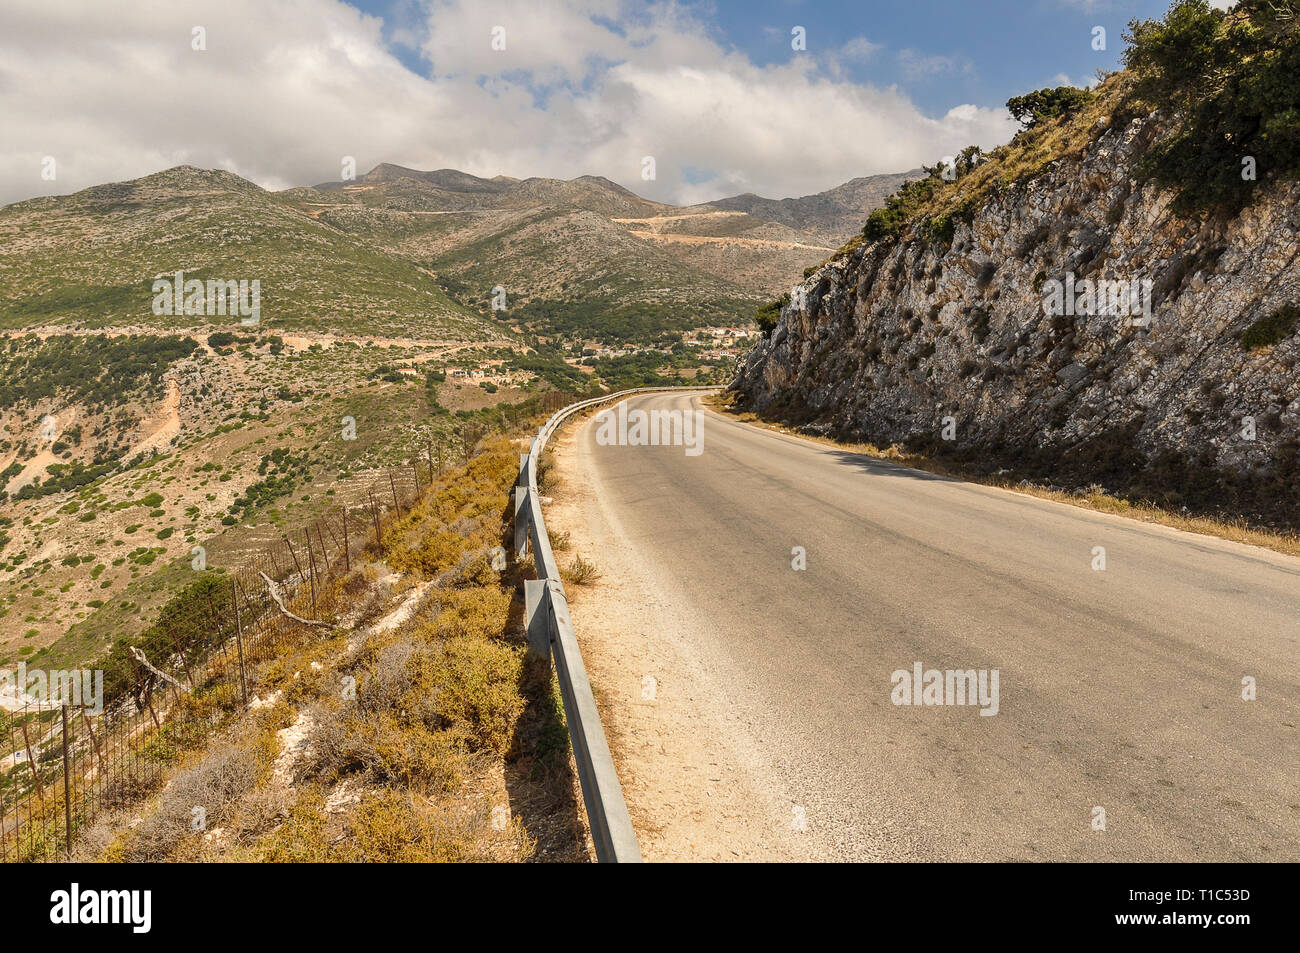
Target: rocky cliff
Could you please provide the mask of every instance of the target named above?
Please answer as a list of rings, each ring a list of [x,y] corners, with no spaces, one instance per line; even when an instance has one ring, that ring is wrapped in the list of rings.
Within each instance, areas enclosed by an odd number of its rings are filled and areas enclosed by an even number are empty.
[[[859,247],[814,271],[792,294],[772,332],[743,361],[733,386],[742,407],[813,431],[954,457],[971,467],[1070,486],[1100,484],[1112,492],[1179,506],[1246,514],[1273,525],[1300,525],[1300,388],[1295,305],[1300,304],[1297,233],[1300,228],[1300,184],[1280,176],[1260,177],[1258,196],[1242,212],[1189,216],[1175,213],[1172,193],[1136,171],[1156,132],[1157,116],[1089,118],[1081,146],[1044,164],[1034,174],[989,191],[941,234],[919,227]],[[1070,275],[1076,281],[1150,282],[1150,321],[1100,310],[1058,314],[1045,297]]]

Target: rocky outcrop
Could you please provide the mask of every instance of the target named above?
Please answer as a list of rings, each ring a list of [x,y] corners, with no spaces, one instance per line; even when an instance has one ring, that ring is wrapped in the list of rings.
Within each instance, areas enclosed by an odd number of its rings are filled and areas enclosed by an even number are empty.
[[[984,470],[1003,469],[1064,485],[1100,484],[1112,491],[1177,504],[1247,513],[1266,522],[1299,524],[1300,338],[1291,332],[1269,347],[1246,351],[1239,340],[1249,326],[1300,302],[1297,233],[1300,229],[1300,184],[1261,181],[1259,198],[1240,215],[1188,219],[1172,212],[1173,194],[1135,175],[1136,164],[1154,131],[1149,116],[1109,129],[1104,119],[1082,153],[1059,158],[1034,178],[996,192],[943,244],[912,230],[895,239],[867,244],[815,271],[793,294],[774,331],[744,359],[734,384],[742,407],[813,430],[952,456]],[[1072,273],[1076,280],[1151,281],[1150,324],[1109,313],[1049,314],[1044,293]]]

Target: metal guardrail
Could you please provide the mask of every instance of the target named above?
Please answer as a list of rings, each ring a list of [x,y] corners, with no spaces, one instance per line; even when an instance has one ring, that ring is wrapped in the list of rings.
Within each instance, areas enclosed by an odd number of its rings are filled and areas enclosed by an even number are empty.
[[[549,439],[569,417],[586,409],[641,393],[717,390],[717,386],[635,388],[575,403],[556,412],[540,429],[527,454],[521,454],[519,476],[514,492],[514,548],[516,560],[525,557],[530,541],[538,580],[525,580],[525,615],[529,644],[535,649],[553,657],[597,858],[601,862],[641,862],[641,854],[611,756],[574,631],[560,574],[543,520],[537,484],[538,461]]]

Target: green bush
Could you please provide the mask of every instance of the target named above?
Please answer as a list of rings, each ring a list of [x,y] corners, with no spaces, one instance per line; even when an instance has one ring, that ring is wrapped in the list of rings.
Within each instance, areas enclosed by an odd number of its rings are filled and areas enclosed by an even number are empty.
[[[1300,307],[1288,304],[1253,323],[1242,335],[1240,342],[1243,349],[1250,350],[1270,347],[1293,335],[1300,324]]]
[[[862,239],[871,242],[898,237],[917,216],[920,209],[945,182],[957,181],[977,167],[984,159],[982,151],[978,146],[969,146],[956,155],[950,168],[941,163],[931,167],[922,166],[926,178],[907,181],[886,200],[885,205],[871,213],[862,231]],[[970,221],[976,209],[973,200],[968,199],[955,209],[936,217],[929,225],[925,233],[930,240],[945,243],[951,241],[956,219]]]
[[[1205,0],[1178,0],[1161,20],[1132,21],[1124,61],[1138,79],[1133,95],[1135,101],[1162,111],[1169,119],[1161,137],[1148,152],[1143,170],[1162,184],[1180,191],[1175,208],[1184,213],[1219,207],[1233,213],[1254,198],[1256,181],[1270,174],[1293,175],[1300,170],[1300,18],[1292,3],[1263,0],[1243,0],[1228,13],[1212,9]],[[1255,177],[1245,174],[1253,164]]]
[[[1058,118],[1071,115],[1089,101],[1091,95],[1088,91],[1070,86],[1063,86],[1054,88],[1045,88],[1008,100],[1006,105],[1013,118],[1026,129],[1034,127],[1044,120]]]
[[[765,338],[769,337],[779,321],[781,309],[789,303],[790,299],[788,293],[779,299],[766,303],[755,312],[754,319],[758,326],[761,334]]]
[[[873,242],[900,235],[920,205],[929,199],[942,180],[940,166],[929,170],[926,178],[906,182],[886,200],[886,204],[872,212],[862,230],[864,240]]]
[[[458,636],[445,641],[440,654],[430,657],[431,679],[438,687],[432,703],[438,717],[446,726],[467,735],[473,747],[505,754],[510,747],[516,723],[523,712],[525,702],[519,691],[523,654],[522,650],[474,636]]]

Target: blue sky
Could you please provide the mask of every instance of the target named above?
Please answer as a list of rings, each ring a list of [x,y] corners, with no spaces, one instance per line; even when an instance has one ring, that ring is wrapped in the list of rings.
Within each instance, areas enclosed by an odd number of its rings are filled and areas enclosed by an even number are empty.
[[[1135,16],[1146,18],[1161,15],[1169,4],[1164,0],[1105,3],[1070,3],[1057,0],[972,0],[967,4],[930,0],[810,3],[758,0],[752,3],[728,2],[717,4],[717,22],[724,35],[762,65],[790,55],[789,37],[773,33],[774,26],[793,20],[807,27],[810,43],[860,36],[884,48],[849,70],[853,81],[903,85],[918,104],[933,114],[962,102],[995,108],[1013,95],[1048,83],[1062,73],[1078,83],[1091,78],[1097,68],[1117,69],[1125,26]],[[1091,49],[1091,29],[1099,24],[1107,29],[1108,51],[1098,52]],[[912,49],[920,58],[905,70],[897,52]],[[924,75],[925,58],[941,58],[940,71]]]
[[[1062,75],[1079,85],[1091,79],[1098,68],[1119,69],[1123,34],[1130,19],[1162,16],[1170,0],[933,0],[799,2],[795,0],[684,0],[680,6],[693,12],[722,46],[740,51],[759,67],[783,63],[798,55],[791,49],[791,30],[796,24],[805,28],[809,53],[861,37],[864,57],[844,60],[845,75],[853,82],[901,86],[918,105],[933,115],[965,102],[995,108],[1014,95],[1057,82]],[[411,0],[351,0],[354,7],[385,20],[388,27],[420,20],[421,5]],[[424,75],[430,67],[417,50],[397,44],[389,47],[408,68]],[[1107,51],[1092,50],[1092,28],[1102,25],[1107,31]]]

